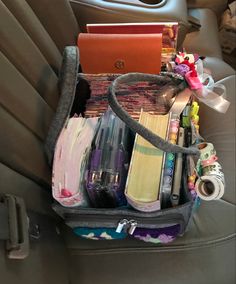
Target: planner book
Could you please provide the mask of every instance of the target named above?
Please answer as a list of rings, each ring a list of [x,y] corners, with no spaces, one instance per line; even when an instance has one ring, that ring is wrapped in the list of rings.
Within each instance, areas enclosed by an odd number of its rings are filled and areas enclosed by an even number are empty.
[[[148,22],[146,23],[120,23],[98,24],[87,24],[87,32],[97,34],[149,34],[162,33],[162,61],[167,60],[168,56],[176,52],[178,35],[178,22]]]
[[[136,137],[131,160],[125,191],[128,201],[132,206],[141,211],[154,211],[160,209],[160,199],[159,197],[161,180],[162,176],[165,153],[152,145],[146,140],[139,135],[136,135]],[[153,115],[146,112],[141,112],[139,123],[143,125],[162,138],[166,140],[168,133],[168,129],[170,117],[170,114],[162,115]]]

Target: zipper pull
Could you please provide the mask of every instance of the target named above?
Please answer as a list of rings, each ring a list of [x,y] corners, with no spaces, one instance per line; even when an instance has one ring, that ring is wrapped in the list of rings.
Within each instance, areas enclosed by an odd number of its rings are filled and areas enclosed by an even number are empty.
[[[135,220],[130,220],[129,223],[130,223],[130,227],[128,231],[129,234],[132,235],[133,235],[134,232],[138,224]]]
[[[130,222],[126,219],[122,219],[118,224],[116,229],[116,233],[121,233],[124,227],[125,226]]]

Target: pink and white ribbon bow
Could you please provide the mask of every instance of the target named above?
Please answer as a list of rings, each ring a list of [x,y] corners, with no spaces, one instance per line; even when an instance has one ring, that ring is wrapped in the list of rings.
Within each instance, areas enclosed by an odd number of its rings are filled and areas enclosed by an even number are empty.
[[[199,88],[193,90],[194,94],[200,102],[202,102],[211,108],[221,113],[226,113],[229,107],[230,103],[226,98],[226,89],[224,85],[219,83],[215,83],[214,80],[210,74],[204,72],[203,64],[201,60],[198,60],[196,67],[200,83]]]

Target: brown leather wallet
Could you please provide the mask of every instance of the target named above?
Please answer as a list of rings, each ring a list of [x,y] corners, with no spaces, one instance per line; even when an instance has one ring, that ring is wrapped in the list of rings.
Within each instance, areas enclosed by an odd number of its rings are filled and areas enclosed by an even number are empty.
[[[162,34],[92,34],[80,33],[78,39],[78,45],[80,53],[80,61],[83,72],[92,74],[103,73],[117,73],[140,72],[153,74],[157,74],[160,72],[161,64]]]

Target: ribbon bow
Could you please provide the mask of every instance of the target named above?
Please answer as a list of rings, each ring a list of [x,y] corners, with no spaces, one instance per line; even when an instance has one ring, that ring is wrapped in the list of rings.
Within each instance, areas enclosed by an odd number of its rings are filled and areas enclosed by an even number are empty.
[[[194,65],[193,62],[189,60],[189,55],[184,57],[182,61],[178,58],[175,62],[180,65],[175,66],[174,71],[184,76],[190,88],[199,101],[202,102],[213,109],[221,113],[226,113],[229,107],[230,103],[226,98],[226,89],[223,84],[215,83],[214,80],[210,74],[206,73],[201,59],[197,59]]]

